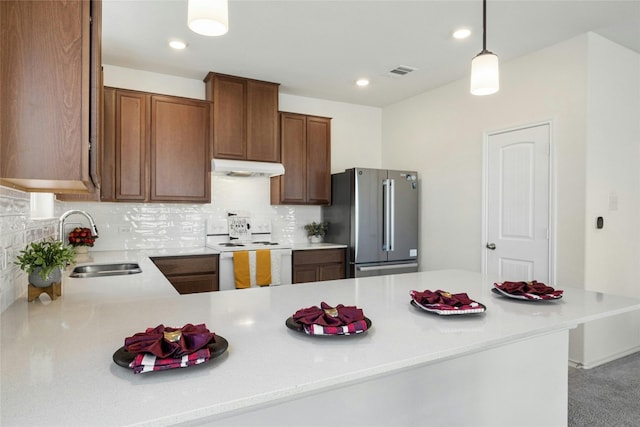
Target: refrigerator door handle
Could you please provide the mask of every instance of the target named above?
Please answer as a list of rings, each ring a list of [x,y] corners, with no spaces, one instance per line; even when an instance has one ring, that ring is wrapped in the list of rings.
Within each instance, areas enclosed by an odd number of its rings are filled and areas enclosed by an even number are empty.
[[[418,263],[407,263],[403,264],[382,265],[370,266],[359,266],[355,268],[360,271],[368,271],[383,270],[403,268],[411,268],[418,267]]]
[[[390,199],[389,203],[390,211],[390,225],[389,244],[388,251],[395,251],[395,179],[389,179],[390,183],[389,185],[390,191]]]
[[[383,229],[382,250],[386,252],[390,250],[390,214],[391,216],[390,207],[391,180],[386,178],[383,182],[383,200],[384,218]]]

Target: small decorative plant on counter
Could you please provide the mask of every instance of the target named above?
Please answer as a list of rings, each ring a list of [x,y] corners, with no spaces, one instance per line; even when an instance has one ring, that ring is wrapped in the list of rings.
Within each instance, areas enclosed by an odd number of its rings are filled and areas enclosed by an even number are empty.
[[[88,247],[93,247],[95,240],[98,236],[93,236],[91,230],[88,228],[83,228],[77,227],[69,233],[68,240],[70,245],[74,247],[76,253],[85,253],[88,251]]]
[[[321,242],[327,231],[329,226],[328,222],[322,222],[318,223],[314,222],[305,225],[304,228],[307,232],[307,236],[312,243]]]
[[[29,274],[29,282],[36,287],[47,287],[61,280],[61,269],[65,268],[67,264],[75,262],[75,254],[73,250],[70,246],[65,245],[60,241],[52,239],[39,242],[33,242],[28,245],[20,252],[15,263],[22,270]]]

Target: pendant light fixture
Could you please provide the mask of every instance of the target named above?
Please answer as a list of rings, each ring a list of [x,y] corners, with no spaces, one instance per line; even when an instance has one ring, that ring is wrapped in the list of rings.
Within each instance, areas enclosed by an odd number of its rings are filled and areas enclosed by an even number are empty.
[[[228,0],[188,0],[188,25],[191,30],[199,34],[207,36],[217,36],[224,35],[228,30]]]
[[[473,95],[489,95],[495,93],[499,90],[499,61],[497,55],[491,52],[486,49],[486,0],[483,0],[483,50],[473,58],[472,62],[470,90]]]

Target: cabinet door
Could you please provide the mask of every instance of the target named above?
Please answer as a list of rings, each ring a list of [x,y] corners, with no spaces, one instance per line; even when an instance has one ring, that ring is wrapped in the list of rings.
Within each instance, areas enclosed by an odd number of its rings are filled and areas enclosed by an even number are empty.
[[[330,131],[330,119],[321,117],[307,116],[307,124],[306,161],[307,165],[306,182],[306,191],[308,204],[317,204],[326,205],[330,204],[331,200]]]
[[[246,100],[246,80],[228,76],[214,75],[213,80],[214,126],[213,157],[216,158],[246,160],[246,118],[245,114]]]
[[[149,97],[145,94],[140,92],[121,90],[116,90],[116,96],[115,139],[116,143],[115,152],[115,200],[145,201],[147,193],[147,176],[146,171],[148,143],[148,107]]]
[[[346,277],[345,262],[346,249],[336,248],[338,249],[326,249],[304,250],[293,251],[292,256],[292,261],[293,283],[299,283],[317,281],[343,279]]]
[[[279,87],[277,84],[251,80],[247,80],[247,160],[255,161],[276,162],[280,162],[280,145],[277,137],[278,131],[278,91]]]
[[[151,116],[150,201],[206,202],[210,200],[209,156],[210,132],[210,102],[156,95],[151,97]]]
[[[0,157],[0,183],[27,190],[71,192],[86,192],[89,185],[89,131],[90,49],[90,1],[17,1],[1,0],[0,5],[0,137],[3,153]]]
[[[185,294],[207,292],[218,291],[219,289],[217,274],[199,274],[195,275],[190,275],[169,277],[168,280],[180,294]]]
[[[322,265],[318,267],[318,281],[334,280],[343,279],[346,277],[345,267],[345,263],[338,263],[332,264]]]
[[[281,152],[281,159],[285,169],[285,176],[278,177],[280,198],[279,203],[286,204],[303,204],[306,200],[306,175],[307,171],[306,152],[306,118],[304,115],[289,113],[281,113],[280,118]]]
[[[100,146],[101,176],[100,201],[115,201],[116,153],[116,94],[117,90],[113,88],[105,87],[103,94],[104,107],[103,110],[103,135],[102,142]]]
[[[316,265],[307,266],[295,267],[293,270],[293,276],[292,281],[294,284],[312,282],[318,281],[317,270]]]

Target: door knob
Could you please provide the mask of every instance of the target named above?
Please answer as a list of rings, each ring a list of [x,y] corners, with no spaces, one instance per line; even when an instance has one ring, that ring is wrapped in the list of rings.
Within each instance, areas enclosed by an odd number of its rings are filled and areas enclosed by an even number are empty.
[[[487,249],[494,250],[496,249],[496,247],[495,243],[487,243],[486,246]]]

